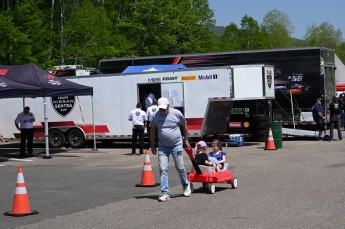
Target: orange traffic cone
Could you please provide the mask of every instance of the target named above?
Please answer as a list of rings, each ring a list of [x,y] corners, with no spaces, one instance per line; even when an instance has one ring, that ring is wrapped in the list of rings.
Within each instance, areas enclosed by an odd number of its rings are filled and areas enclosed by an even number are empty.
[[[154,187],[159,185],[159,183],[155,183],[151,165],[149,155],[149,151],[147,150],[146,149],[144,159],[144,163],[142,175],[141,184],[137,184],[136,187]]]
[[[28,196],[26,189],[22,168],[23,167],[19,167],[18,169],[18,173],[16,186],[14,199],[13,204],[12,211],[6,212],[5,211],[4,215],[11,216],[17,216],[15,217],[24,216],[38,214],[38,212],[30,209],[29,201]]]
[[[268,139],[267,141],[265,150],[276,150],[276,149],[273,137],[272,130],[273,129],[269,128],[269,134]]]

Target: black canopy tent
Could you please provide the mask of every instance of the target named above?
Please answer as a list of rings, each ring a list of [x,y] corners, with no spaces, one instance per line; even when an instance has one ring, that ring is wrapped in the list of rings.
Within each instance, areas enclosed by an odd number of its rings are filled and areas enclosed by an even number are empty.
[[[5,98],[22,97],[33,97],[31,98],[37,97],[42,93],[43,89],[44,88],[27,85],[17,82],[5,77],[0,76],[0,99]]]
[[[62,78],[57,77],[46,71],[40,68],[36,65],[32,63],[27,64],[17,65],[0,65],[0,71],[1,79],[11,81],[17,84],[18,90],[0,90],[0,98],[39,97],[43,97],[44,111],[45,134],[46,152],[46,158],[50,158],[49,153],[48,125],[47,108],[47,104],[46,97],[63,96],[84,96],[88,95],[93,96],[93,88],[72,82]],[[93,120],[94,142],[94,148],[96,148],[95,131],[95,126]],[[93,99],[92,101],[92,111],[93,109]]]
[[[62,78],[57,77],[46,71],[40,68],[36,65],[32,63],[20,65],[0,65],[0,75],[13,80],[20,83],[32,86],[43,88],[42,92],[39,97],[67,96],[74,96],[93,95],[93,88],[75,83]]]

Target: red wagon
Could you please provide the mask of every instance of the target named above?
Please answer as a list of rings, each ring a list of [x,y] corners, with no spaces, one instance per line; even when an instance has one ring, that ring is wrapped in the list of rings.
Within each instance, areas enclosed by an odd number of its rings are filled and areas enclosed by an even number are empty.
[[[193,189],[193,182],[198,182],[202,183],[204,188],[207,192],[212,194],[215,193],[215,187],[214,183],[224,183],[231,184],[232,188],[236,189],[238,184],[237,179],[237,178],[233,176],[232,171],[228,169],[228,163],[225,163],[224,167],[221,171],[217,172],[215,172],[213,167],[207,166],[200,166],[195,162],[193,154],[193,149],[191,148],[185,148],[185,149],[191,160],[194,168],[190,174],[188,175],[188,179],[190,183],[192,191]]]

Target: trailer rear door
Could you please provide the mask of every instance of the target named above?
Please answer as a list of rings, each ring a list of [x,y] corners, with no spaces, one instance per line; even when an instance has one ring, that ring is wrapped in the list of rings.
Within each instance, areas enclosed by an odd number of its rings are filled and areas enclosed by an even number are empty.
[[[227,132],[228,124],[232,107],[234,103],[235,102],[230,99],[232,98],[210,98],[208,101],[207,107],[205,113],[205,117],[203,121],[201,133],[202,136],[209,135],[218,134],[222,134]]]

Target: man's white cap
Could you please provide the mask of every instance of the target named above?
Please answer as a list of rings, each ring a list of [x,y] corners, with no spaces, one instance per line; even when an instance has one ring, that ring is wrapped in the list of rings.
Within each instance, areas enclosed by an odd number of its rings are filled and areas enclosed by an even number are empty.
[[[168,105],[170,104],[168,99],[164,97],[160,97],[162,98],[158,99],[158,108],[161,109],[167,109]]]

